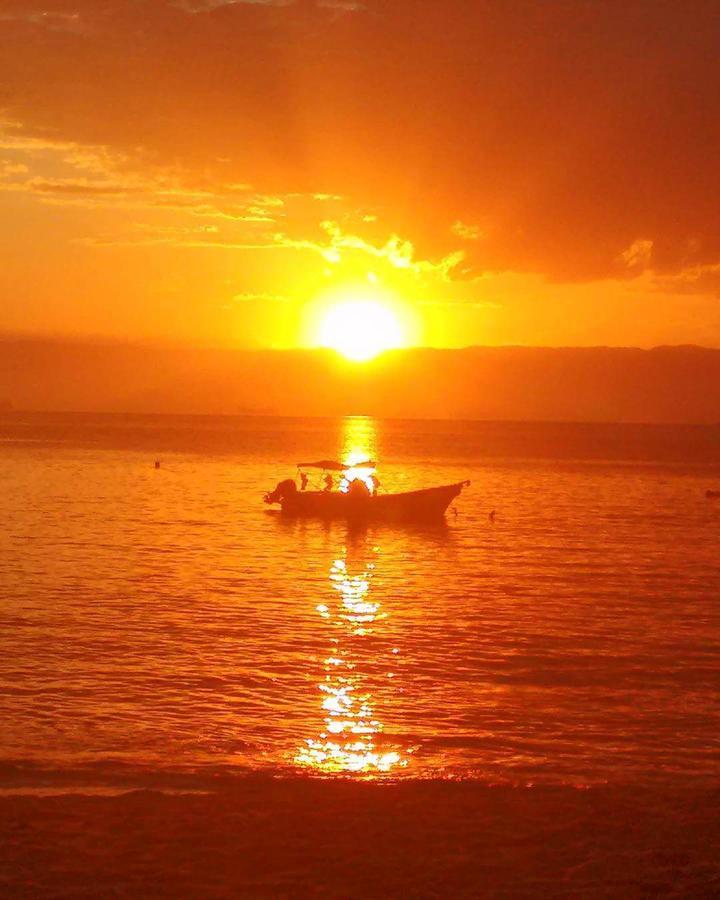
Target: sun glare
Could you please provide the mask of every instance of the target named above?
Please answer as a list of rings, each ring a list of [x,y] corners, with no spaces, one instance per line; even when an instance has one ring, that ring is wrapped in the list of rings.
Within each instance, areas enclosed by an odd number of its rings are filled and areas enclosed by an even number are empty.
[[[336,350],[350,360],[363,361],[371,359],[385,350],[405,346],[407,342],[403,327],[391,308],[379,302],[359,299],[341,302],[331,307],[325,314],[320,323],[317,338],[318,345]]]

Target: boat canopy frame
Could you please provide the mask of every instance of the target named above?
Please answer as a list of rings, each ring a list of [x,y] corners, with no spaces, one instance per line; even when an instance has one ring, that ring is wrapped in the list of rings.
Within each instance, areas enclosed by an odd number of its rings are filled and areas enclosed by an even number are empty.
[[[314,468],[321,469],[327,471],[343,472],[355,469],[376,469],[376,463],[372,460],[365,460],[357,463],[349,464],[345,464],[338,461],[330,460],[326,459],[312,462],[302,462],[297,464],[297,469]]]

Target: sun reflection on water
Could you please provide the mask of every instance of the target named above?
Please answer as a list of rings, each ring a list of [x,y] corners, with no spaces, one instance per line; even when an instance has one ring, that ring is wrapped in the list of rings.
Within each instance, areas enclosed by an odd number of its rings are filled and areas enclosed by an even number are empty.
[[[355,480],[362,480],[372,493],[374,486],[371,477],[375,469],[355,465],[368,460],[377,460],[377,434],[374,420],[368,417],[360,416],[353,416],[345,419],[343,423],[343,444],[341,454],[341,462],[354,467],[345,471],[340,487],[341,491],[346,492],[351,482]]]
[[[371,776],[407,767],[406,750],[390,743],[383,734],[384,727],[376,711],[378,689],[382,681],[396,677],[390,666],[397,658],[398,648],[383,649],[383,624],[388,615],[372,596],[372,584],[381,549],[368,541],[367,535],[356,535],[349,538],[339,557],[332,562],[329,571],[332,599],[318,604],[315,609],[330,630],[330,647],[323,661],[322,681],[317,685],[321,698],[322,723],[316,736],[307,739],[293,760],[297,765],[324,773],[360,773]],[[344,420],[340,458],[346,465],[377,458],[377,436],[374,420],[366,417],[349,417]],[[371,490],[371,468],[357,467],[347,471],[344,488],[355,478],[363,479]]]
[[[371,600],[369,595],[375,564],[371,561],[365,563],[359,575],[349,572],[346,547],[342,558],[336,559],[331,566],[329,579],[338,597],[334,606],[319,604],[316,608],[321,617],[339,629],[338,636],[332,638],[332,648],[323,663],[324,677],[318,687],[322,695],[321,707],[324,715],[324,726],[318,737],[308,739],[295,758],[296,764],[327,773],[386,773],[397,767],[405,767],[407,763],[400,750],[378,741],[384,727],[373,711],[373,691],[366,674],[358,669],[364,648],[358,642],[375,634],[386,615],[379,603]],[[394,673],[385,671],[384,677],[392,677]],[[373,546],[372,553],[376,556],[379,548]]]

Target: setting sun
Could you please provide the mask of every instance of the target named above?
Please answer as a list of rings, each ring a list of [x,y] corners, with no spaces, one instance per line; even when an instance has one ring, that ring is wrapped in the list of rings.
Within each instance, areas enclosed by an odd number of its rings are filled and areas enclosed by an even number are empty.
[[[356,361],[367,361],[385,350],[405,346],[407,342],[402,326],[393,311],[388,307],[378,302],[369,300],[351,300],[337,304],[329,309],[320,323],[318,333],[318,344],[335,350],[347,358]]]

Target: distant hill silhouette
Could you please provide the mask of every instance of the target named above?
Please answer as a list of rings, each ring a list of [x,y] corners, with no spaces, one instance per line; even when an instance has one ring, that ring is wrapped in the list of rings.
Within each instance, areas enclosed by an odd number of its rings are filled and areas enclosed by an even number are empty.
[[[403,418],[451,418],[518,420],[720,423],[720,350],[688,346],[651,349],[482,347],[452,350],[418,349],[390,352],[370,365],[352,365],[326,350],[259,351],[162,347],[112,343],[22,338],[0,338],[0,397],[12,397],[15,409],[229,414],[274,412],[280,415],[330,415],[363,414]]]

